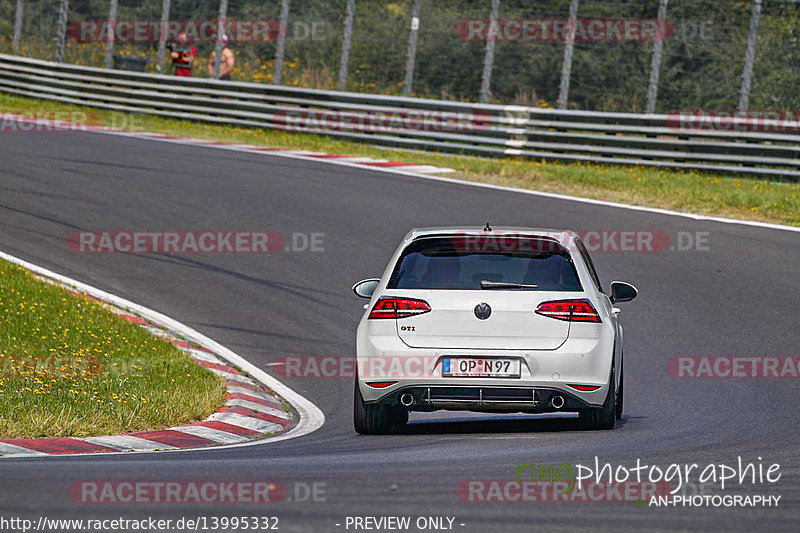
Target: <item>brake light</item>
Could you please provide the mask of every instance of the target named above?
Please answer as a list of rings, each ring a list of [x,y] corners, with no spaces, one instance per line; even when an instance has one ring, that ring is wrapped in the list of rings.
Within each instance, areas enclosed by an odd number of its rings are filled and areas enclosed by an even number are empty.
[[[379,299],[374,306],[369,315],[368,319],[401,319],[426,313],[431,311],[429,304],[423,300],[403,298],[388,297]]]
[[[572,384],[568,384],[567,386],[576,390],[583,392],[593,392],[599,390],[602,386],[588,385]]]
[[[397,381],[374,381],[370,382],[366,382],[367,385],[374,388],[386,388],[393,385],[397,383]]]
[[[589,300],[583,299],[578,300],[566,300],[542,302],[536,309],[536,313],[547,317],[565,321],[578,322],[590,322],[597,323],[601,322],[599,315]]]

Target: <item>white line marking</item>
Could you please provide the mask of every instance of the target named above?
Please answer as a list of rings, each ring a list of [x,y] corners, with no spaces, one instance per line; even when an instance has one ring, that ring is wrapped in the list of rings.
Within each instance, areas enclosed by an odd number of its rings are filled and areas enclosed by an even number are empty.
[[[239,393],[266,400],[274,401],[278,401],[275,397],[261,392],[248,389],[231,385],[228,385],[228,393]]]
[[[350,164],[367,163],[375,161],[371,158],[367,157],[360,157],[355,156],[351,157],[331,158],[311,158],[312,160],[316,160],[321,161],[330,162],[334,161],[341,164],[350,163]],[[302,158],[302,156],[295,156],[289,153],[285,153],[287,157],[291,157]],[[282,154],[285,152],[266,152],[269,153]],[[362,164],[357,166],[362,167]],[[347,166],[353,166],[352,164]]]
[[[163,329],[150,327],[145,326],[144,329],[148,330],[152,335],[160,337],[169,339],[174,338],[174,335],[167,331],[161,330]]]
[[[325,154],[321,152],[319,152],[299,150],[286,150],[287,153],[298,156],[320,156]]]
[[[633,205],[568,195],[498,185],[430,175],[392,168],[367,166],[356,164],[360,160],[370,160],[370,158],[316,158],[293,155],[285,151],[254,151],[252,146],[245,148],[237,148],[233,146],[200,144],[206,147],[224,149],[231,149],[236,151],[311,161],[315,161],[373,170],[377,172],[386,172],[419,178],[437,180],[464,185],[518,193],[616,208],[655,213],[670,216],[684,217],[700,221],[711,221],[729,224],[736,224],[762,228],[796,232],[800,232],[800,226],[790,226],[756,221],[735,219],[675,211],[659,208]],[[161,142],[168,142],[185,145],[189,139],[150,138],[146,135],[161,135],[153,133],[132,133],[119,131],[99,130],[90,133],[124,136],[139,139]],[[504,151],[508,155],[520,155],[520,150],[509,149]],[[190,139],[197,143],[209,142],[201,140]]]
[[[255,385],[253,381],[247,377],[242,375],[230,373],[222,370],[211,368],[206,369],[226,379],[248,384]]]
[[[284,419],[288,420],[289,416],[285,411],[281,411],[270,407],[246,400],[238,399],[227,400],[227,406],[237,406],[252,410],[254,411],[272,415]]]
[[[433,166],[425,165],[411,165],[402,167],[401,167],[404,171],[414,173],[421,173],[444,172],[452,172],[453,169],[442,168]]]
[[[49,456],[46,453],[28,449],[23,447],[6,443],[0,443],[0,456]]]
[[[299,419],[296,425],[286,432],[264,439],[225,446],[224,448],[251,446],[290,439],[306,435],[320,428],[324,424],[325,418],[321,410],[310,401],[234,352],[190,327],[163,314],[107,292],[0,251],[0,258],[83,291],[95,297],[106,301],[141,316],[147,320],[179,333],[188,339],[219,355],[234,366],[238,367],[283,398],[298,412]],[[177,450],[198,452],[218,450],[222,447]],[[99,455],[97,454],[73,454],[50,456],[46,457],[63,457],[79,455]],[[276,431],[284,429],[276,424],[271,424],[276,428],[267,431]],[[142,453],[161,453],[159,452],[138,452]],[[265,426],[271,423],[263,422]]]
[[[283,427],[279,424],[258,419],[234,413],[216,413],[210,416],[208,420],[213,421],[217,421],[256,431],[262,433],[280,431]]]
[[[203,361],[215,363],[220,364],[225,364],[222,360],[212,354],[205,352],[201,350],[189,349],[182,349],[186,352],[192,357]]]
[[[398,174],[424,179],[435,180],[468,186],[504,191],[602,206],[688,218],[699,221],[708,221],[786,231],[800,232],[800,227],[755,221],[734,219],[683,212],[651,207],[625,204],[621,203],[567,195],[464,180],[407,171],[404,167],[376,167],[360,165],[354,162],[370,158],[312,158],[292,155],[281,151],[258,151],[262,155],[298,159],[359,168],[379,172]],[[144,140],[185,144],[178,140],[153,138]],[[210,148],[217,148],[226,149],[226,146],[210,145],[204,145]],[[113,135],[120,135],[114,132],[103,131],[97,133]],[[232,148],[228,149],[250,153],[256,152]],[[134,135],[126,135],[135,138],[141,138]],[[513,154],[513,149],[506,152]]]
[[[116,436],[111,436],[89,437],[76,439],[116,449],[122,451],[149,451],[169,449],[177,449],[176,447],[129,435],[120,435]]]
[[[234,444],[244,442],[249,440],[250,438],[203,426],[180,426],[171,428],[169,429],[172,430],[188,434],[203,438],[224,444]]]
[[[432,167],[432,169],[431,170],[423,171],[419,171],[417,172],[430,173],[451,173],[456,172],[455,169],[444,167]]]

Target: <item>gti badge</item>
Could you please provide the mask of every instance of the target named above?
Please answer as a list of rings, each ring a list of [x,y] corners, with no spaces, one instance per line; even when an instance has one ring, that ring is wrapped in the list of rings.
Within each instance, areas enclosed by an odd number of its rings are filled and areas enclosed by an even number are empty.
[[[490,317],[492,311],[490,306],[486,303],[479,303],[474,309],[474,313],[477,318],[481,320],[484,320]]]

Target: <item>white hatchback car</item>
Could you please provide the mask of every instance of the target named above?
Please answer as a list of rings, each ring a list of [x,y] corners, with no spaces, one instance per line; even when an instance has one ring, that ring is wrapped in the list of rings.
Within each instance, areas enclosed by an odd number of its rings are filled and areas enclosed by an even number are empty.
[[[483,228],[443,227],[410,230],[394,254],[381,278],[363,279],[352,288],[357,295],[370,300],[357,331],[357,374],[354,390],[354,427],[361,434],[385,434],[407,423],[409,411],[462,410],[485,412],[576,412],[587,429],[612,429],[623,410],[623,365],[622,332],[614,303],[632,300],[638,293],[633,285],[612,281],[609,296],[603,289],[585,246],[575,232],[521,228]]]

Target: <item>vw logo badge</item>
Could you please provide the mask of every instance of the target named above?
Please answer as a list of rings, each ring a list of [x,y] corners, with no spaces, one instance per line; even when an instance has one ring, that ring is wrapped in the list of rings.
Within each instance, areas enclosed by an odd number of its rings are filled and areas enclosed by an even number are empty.
[[[489,319],[492,311],[490,306],[486,303],[479,303],[474,309],[474,313],[477,318],[481,320]]]

